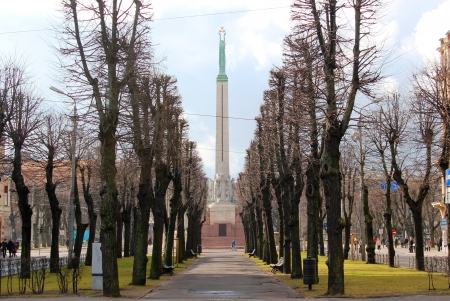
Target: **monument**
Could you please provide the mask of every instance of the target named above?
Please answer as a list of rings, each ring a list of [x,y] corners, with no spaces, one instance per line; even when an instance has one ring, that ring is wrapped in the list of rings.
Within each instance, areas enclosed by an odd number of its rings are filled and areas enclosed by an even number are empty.
[[[245,241],[243,227],[241,220],[236,209],[236,189],[235,180],[230,178],[229,165],[229,129],[228,106],[228,78],[225,71],[226,62],[225,49],[225,37],[226,33],[223,27],[219,31],[219,73],[216,79],[216,138],[215,161],[215,175],[214,179],[208,179],[208,203],[206,211],[206,220],[202,228],[202,244],[203,248],[219,248],[230,247],[232,240],[235,239],[237,248],[244,247]]]

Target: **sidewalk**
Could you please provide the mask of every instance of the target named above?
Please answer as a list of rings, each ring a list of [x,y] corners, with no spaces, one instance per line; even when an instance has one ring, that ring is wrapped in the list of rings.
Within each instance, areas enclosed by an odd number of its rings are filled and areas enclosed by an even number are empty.
[[[143,297],[143,299],[161,300],[187,299],[204,300],[212,300],[257,299],[286,300],[304,297],[279,281],[269,273],[255,265],[247,256],[243,256],[242,249],[232,253],[228,250],[205,250],[201,257],[194,262],[189,268],[182,273],[177,275],[170,280],[156,287],[150,293]]]
[[[427,256],[448,256],[447,252],[448,248],[445,248],[439,252],[438,253],[437,248],[431,248],[431,250],[429,251],[424,251],[424,255]],[[399,246],[395,249],[395,253],[396,255],[407,256],[415,256],[415,253],[410,253],[408,248],[402,248]],[[388,254],[388,249],[385,245],[385,248],[381,247],[381,250],[375,250],[376,254]]]

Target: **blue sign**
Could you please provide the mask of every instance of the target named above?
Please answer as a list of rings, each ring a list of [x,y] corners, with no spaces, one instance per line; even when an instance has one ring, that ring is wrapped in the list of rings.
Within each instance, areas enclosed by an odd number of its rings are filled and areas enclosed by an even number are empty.
[[[449,187],[450,187],[450,169],[447,169],[446,172],[445,181],[446,179],[446,186]]]
[[[324,223],[324,228],[327,228],[327,223]]]
[[[441,218],[440,224],[442,225],[440,226],[444,226],[448,225],[448,219],[446,218]]]
[[[392,181],[390,184],[390,190],[395,191],[397,191],[399,186],[398,187],[398,183],[396,181]],[[387,190],[387,183],[386,181],[382,181],[380,185],[380,189],[383,190]]]

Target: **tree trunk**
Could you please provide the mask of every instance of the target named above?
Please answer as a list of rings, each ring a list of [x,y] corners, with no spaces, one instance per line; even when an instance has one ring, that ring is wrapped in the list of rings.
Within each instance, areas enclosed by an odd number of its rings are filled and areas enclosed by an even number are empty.
[[[165,260],[166,265],[171,266],[173,265],[172,260],[173,241],[175,229],[177,216],[181,201],[182,183],[181,174],[175,171],[173,181],[174,186],[174,190],[173,195],[170,200],[170,211],[169,224],[166,239],[166,244],[164,262]]]
[[[59,202],[55,192],[56,186],[53,182],[53,171],[54,167],[53,163],[54,155],[54,147],[49,147],[48,149],[47,164],[45,169],[46,171],[46,183],[45,187],[48,197],[50,205],[52,221],[51,234],[50,266],[50,272],[53,273],[59,272],[59,238],[60,222],[62,210],[59,206]]]
[[[344,231],[345,235],[344,240],[344,260],[347,260],[349,257],[350,246],[351,224],[351,216],[349,216],[345,215],[345,226]]]
[[[28,198],[29,190],[24,181],[22,174],[22,162],[21,155],[22,143],[14,142],[14,155],[12,177],[11,177],[15,184],[16,189],[18,196],[18,205],[21,217],[22,225],[21,265],[21,273],[20,277],[23,279],[28,279],[30,276],[30,266],[31,236],[31,226],[32,222],[31,220],[33,212],[29,203],[28,202]]]
[[[384,215],[385,222],[387,235],[388,237],[388,248],[389,266],[391,267],[395,267],[395,249],[393,237],[392,232],[392,213],[391,202],[390,185],[390,181],[387,181],[386,203],[386,207]]]
[[[256,243],[257,249],[257,253],[260,259],[263,259],[264,244],[263,223],[262,211],[260,207],[256,204],[258,203],[255,198],[255,205],[254,203],[255,209],[256,224],[257,230],[257,238]]]
[[[368,204],[368,189],[366,185],[364,184],[363,204],[365,228],[366,231],[365,234],[367,241],[367,246],[366,250],[367,254],[367,263],[371,264],[375,264],[376,263],[375,256],[375,245],[372,238],[374,237],[373,226],[373,218],[370,212]]]
[[[185,229],[184,224],[185,218],[184,218],[186,210],[186,206],[184,205],[178,210],[177,225],[177,235],[179,247],[178,248],[179,254],[178,259],[178,263],[182,263],[184,262],[182,261],[187,259],[186,252]]]
[[[137,197],[139,211],[135,206],[134,215],[134,227],[133,231],[134,235],[133,239],[134,243],[132,248],[134,255],[132,280],[131,284],[136,285],[146,285],[146,275],[148,259],[147,255],[148,247],[148,235],[149,227],[150,207],[152,203],[152,189],[150,179],[145,178],[142,176],[143,168],[141,168],[141,174]]]
[[[152,259],[149,279],[159,279],[161,274],[162,260],[162,254],[163,234],[165,222],[167,217],[165,208],[165,195],[171,179],[167,165],[164,163],[158,163],[155,167],[155,198],[152,206],[152,210],[154,218],[154,236],[152,254]]]
[[[276,244],[274,236],[274,232],[272,214],[272,209],[270,197],[270,184],[268,180],[266,180],[261,191],[262,191],[262,197],[265,215],[267,227],[266,228],[267,237],[268,245],[269,259],[269,263],[277,263],[278,258],[277,260]]]
[[[342,196],[341,183],[340,166],[339,168],[340,156],[339,148],[340,142],[340,135],[333,132],[340,128],[338,124],[327,124],[324,141],[324,151],[321,158],[321,176],[324,188],[325,203],[327,215],[327,219],[328,251],[328,288],[327,295],[344,294],[344,275],[342,239],[342,230],[345,226],[345,222],[341,217],[341,200]]]
[[[79,196],[78,189],[77,181],[75,181],[75,189],[74,187],[75,195],[74,203],[75,207],[75,217],[77,232],[74,247],[74,254],[76,267],[78,267],[78,265],[80,261],[83,239],[85,231],[89,224],[83,224],[82,221],[82,216]]]
[[[319,252],[320,256],[325,256],[324,244],[323,233],[323,228],[324,222],[326,215],[321,215],[323,214],[322,210],[319,210],[319,214],[318,231],[319,248]],[[309,248],[309,243],[308,246]]]
[[[292,263],[291,278],[294,279],[303,277],[301,257],[300,242],[300,238],[299,215],[299,204],[300,198],[293,197],[295,198],[291,200],[291,209],[290,222],[292,242]]]
[[[319,213],[321,206],[321,201],[319,177],[320,169],[319,159],[314,157],[313,155],[309,155],[306,173],[306,191],[305,191],[307,202],[307,257],[315,258],[317,263],[316,268],[317,273],[315,278],[318,279],[318,273],[319,237],[322,237],[322,231],[320,226],[319,228]],[[324,250],[322,250],[321,255],[324,255]]]
[[[88,209],[89,227],[90,230],[89,235],[86,254],[85,265],[88,266],[92,266],[92,245],[95,240],[95,236],[97,221],[97,215],[94,209],[94,201],[90,192],[90,181],[92,172],[91,168],[88,164],[87,166],[80,166],[79,169],[80,170],[82,187],[84,199]],[[85,175],[85,170],[87,172]]]
[[[117,258],[122,258],[122,241],[123,227],[122,216],[121,212],[122,206],[119,201],[118,203],[117,201],[116,205],[117,227],[116,225],[117,230],[116,234],[116,238],[117,246],[116,244],[117,252]],[[126,187],[127,186],[125,186],[124,191]]]
[[[131,227],[131,223],[132,203],[130,202],[125,205],[123,210],[122,213],[122,218],[124,225],[124,257],[130,257],[130,245]],[[134,192],[133,194],[134,189],[131,189],[131,198],[134,198]]]
[[[283,227],[284,235],[283,240],[284,258],[283,271],[286,275],[291,273],[291,229],[290,222],[291,224],[290,216],[291,218],[290,211],[291,211],[290,204],[288,185],[288,179],[283,180],[279,181],[284,184],[283,191],[282,199],[283,203],[283,210],[284,222]]]
[[[116,237],[116,221],[117,219],[115,207],[117,200],[116,174],[117,172],[115,164],[116,158],[116,128],[117,122],[108,122],[102,121],[100,124],[100,131],[99,136],[101,143],[101,148],[102,156],[100,168],[101,177],[104,183],[101,193],[101,204],[100,213],[101,217],[100,240],[102,247],[103,295],[108,296],[116,297],[120,296],[118,276]],[[107,110],[111,110],[112,102],[111,99],[117,99],[117,97],[110,97],[110,106]],[[118,118],[118,114],[114,117],[112,110],[110,118]],[[109,87],[112,89],[117,87]]]
[[[422,210],[421,206],[410,210],[412,211],[414,221],[415,239],[414,244],[415,242],[415,251],[416,265],[416,269],[419,271],[425,271],[424,249],[423,246],[424,241],[423,236],[423,223]]]

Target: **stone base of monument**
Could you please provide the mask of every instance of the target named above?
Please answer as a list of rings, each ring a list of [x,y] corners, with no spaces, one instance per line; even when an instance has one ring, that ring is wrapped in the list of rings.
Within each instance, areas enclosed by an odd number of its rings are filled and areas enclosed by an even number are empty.
[[[236,205],[228,203],[223,204],[219,203],[212,203],[207,206],[206,213],[206,220],[202,228],[202,248],[205,249],[211,248],[215,249],[230,248],[233,238],[236,242],[236,246],[239,250],[245,247],[245,239],[243,225],[236,209]]]

